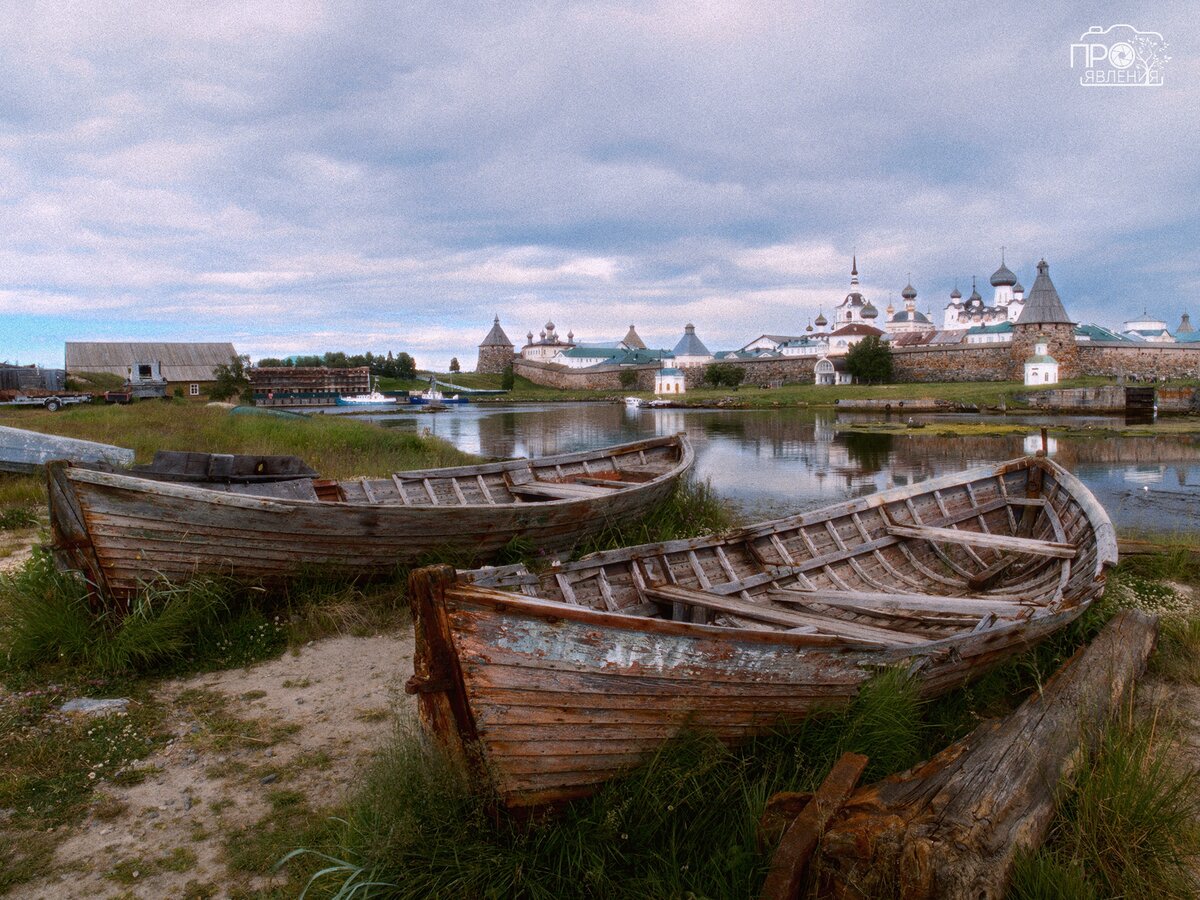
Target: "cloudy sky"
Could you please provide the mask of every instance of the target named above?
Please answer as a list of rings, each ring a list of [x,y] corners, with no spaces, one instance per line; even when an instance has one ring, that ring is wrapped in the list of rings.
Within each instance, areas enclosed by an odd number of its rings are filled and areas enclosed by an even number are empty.
[[[1200,320],[1200,66],[1194,2],[1076,3],[716,2],[551,4],[422,2],[91,3],[33,3],[0,36],[0,359],[61,366],[64,340],[228,340],[253,357],[332,350],[411,351],[422,365],[443,366],[455,355],[469,368],[495,313],[516,343],[549,318],[582,340],[618,339],[632,322],[650,346],[672,346],[689,320],[712,350],[736,347],[763,332],[794,333],[846,293],[850,253],[857,250],[864,291],[882,309],[910,277],[937,320],[955,281],[968,294],[973,274],[985,285],[1006,245],[1008,263],[1028,288],[1041,255],[1073,317],[1113,325],[1145,307],[1174,327],[1185,308]],[[1170,57],[1159,88],[1086,88],[1069,66],[1070,45],[1092,26],[1119,23],[1163,33]]]

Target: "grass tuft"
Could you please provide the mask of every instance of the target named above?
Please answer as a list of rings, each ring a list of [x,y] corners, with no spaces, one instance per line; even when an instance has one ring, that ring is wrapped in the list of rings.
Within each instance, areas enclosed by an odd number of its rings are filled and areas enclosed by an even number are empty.
[[[1155,720],[1130,721],[1126,718],[1111,725],[1095,754],[1077,771],[1071,790],[1066,790],[1045,848],[1020,860],[1013,882],[1025,896],[1192,898],[1200,887],[1192,868],[1200,852],[1200,773],[1177,766],[1171,736]]]
[[[610,526],[578,548],[576,555],[637,545],[726,532],[736,524],[727,504],[714,490],[709,481],[700,481],[690,478],[681,481],[669,498],[641,519],[622,526]]]

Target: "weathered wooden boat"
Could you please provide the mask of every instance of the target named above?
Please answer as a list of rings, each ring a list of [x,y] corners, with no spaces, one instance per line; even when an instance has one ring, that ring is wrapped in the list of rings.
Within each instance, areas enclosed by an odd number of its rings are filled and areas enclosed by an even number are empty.
[[[0,471],[27,473],[36,471],[51,460],[64,459],[82,462],[104,462],[116,465],[129,465],[134,459],[134,450],[105,444],[22,429],[0,426]]]
[[[129,474],[161,481],[172,481],[206,485],[229,484],[251,484],[316,478],[319,474],[298,457],[284,455],[216,454],[185,451],[168,451],[158,450],[150,464],[133,466],[128,470]]]
[[[219,574],[272,580],[312,571],[367,575],[386,574],[441,552],[452,552],[460,558],[486,562],[517,537],[546,553],[561,553],[610,525],[638,518],[663,501],[694,462],[693,450],[683,434],[590,451],[453,468],[400,472],[389,477],[331,481],[302,478],[270,483],[173,483],[67,463],[47,467],[54,556],[61,565],[81,570],[96,585],[116,598],[128,596],[140,583],[161,579],[178,582],[196,574]]]
[[[607,551],[534,573],[519,565],[459,572],[443,567],[414,571],[410,587],[417,641],[411,692],[418,694],[422,723],[509,807],[541,806],[580,796],[647,756],[684,725],[708,729],[730,741],[804,717],[812,709],[846,703],[879,667],[901,665],[919,678],[925,695],[942,693],[1030,646],[1076,618],[1103,590],[1106,570],[1118,559],[1114,529],[1102,507],[1077,479],[1046,458],[1030,457],[848,501],[828,508],[749,527],[726,535]]]

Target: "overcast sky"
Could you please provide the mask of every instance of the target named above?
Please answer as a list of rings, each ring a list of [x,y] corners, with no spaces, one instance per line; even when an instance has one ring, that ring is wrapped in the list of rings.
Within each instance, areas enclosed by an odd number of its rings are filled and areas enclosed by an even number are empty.
[[[937,323],[955,281],[966,295],[974,274],[984,286],[1007,245],[1007,262],[1028,289],[1042,255],[1072,317],[1112,325],[1146,308],[1174,328],[1185,308],[1200,320],[1200,70],[1194,2],[1108,3],[840,3],[377,3],[107,3],[32,3],[0,33],[0,359],[61,366],[64,340],[228,340],[253,357],[334,350],[410,351],[422,365],[444,367],[453,354],[469,369],[495,313],[518,346],[549,319],[579,340],[618,340],[633,322],[649,346],[672,346],[689,320],[711,350],[737,347],[761,333],[795,333],[846,294],[850,254],[857,250],[864,293],[882,310],[910,278]],[[1087,88],[1069,66],[1069,47],[1091,26],[1119,23],[1163,33],[1171,57],[1158,88]]]

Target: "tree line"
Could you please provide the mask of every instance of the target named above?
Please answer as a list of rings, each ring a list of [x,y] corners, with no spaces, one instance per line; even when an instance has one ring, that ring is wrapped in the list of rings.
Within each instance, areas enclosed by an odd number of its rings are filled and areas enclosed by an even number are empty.
[[[349,368],[368,367],[373,376],[411,380],[416,378],[417,371],[415,361],[411,355],[402,351],[397,354],[388,351],[386,356],[370,353],[350,355],[340,352],[327,352],[322,355],[301,355],[286,359],[266,358],[258,360],[257,367],[310,367]]]

